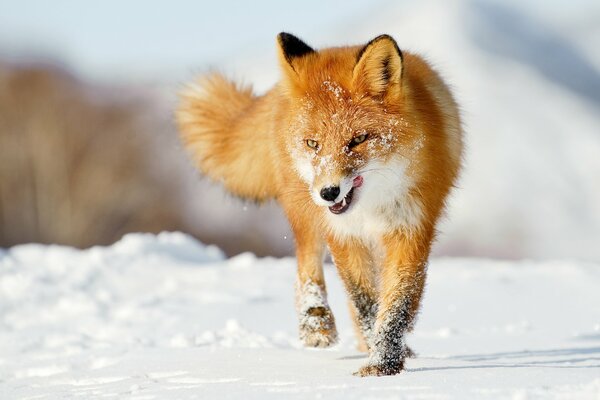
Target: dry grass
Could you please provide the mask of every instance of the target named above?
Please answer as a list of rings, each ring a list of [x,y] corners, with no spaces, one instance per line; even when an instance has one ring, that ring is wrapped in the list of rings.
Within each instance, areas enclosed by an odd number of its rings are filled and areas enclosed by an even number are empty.
[[[118,100],[119,96],[98,96],[98,91],[80,83],[60,69],[43,67],[15,67],[0,64],[0,248],[24,242],[58,243],[82,247],[98,244],[108,244],[118,239],[125,233],[135,231],[186,230],[181,211],[177,178],[163,172],[153,157],[152,143],[147,138],[148,121],[143,119],[145,106],[141,100]]]

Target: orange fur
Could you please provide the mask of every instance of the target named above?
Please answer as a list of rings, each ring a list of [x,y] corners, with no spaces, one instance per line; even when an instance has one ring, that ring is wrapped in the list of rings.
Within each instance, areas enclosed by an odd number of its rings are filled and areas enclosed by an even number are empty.
[[[362,329],[371,352],[370,363],[359,371],[359,375],[385,375],[399,372],[408,353],[403,334],[411,329],[417,312],[425,280],[426,265],[437,221],[443,211],[445,200],[458,175],[462,151],[462,134],[457,107],[447,87],[435,71],[420,56],[400,51],[392,37],[382,35],[363,46],[331,48],[315,51],[290,34],[279,34],[278,41],[282,80],[263,96],[252,96],[250,89],[240,88],[217,75],[202,78],[183,93],[177,116],[183,140],[204,173],[222,184],[235,195],[260,201],[274,198],[281,204],[289,220],[296,239],[298,264],[298,290],[301,336],[307,345],[324,346],[335,342],[336,335],[333,317],[327,304],[322,268],[323,247],[326,243],[353,302],[357,325]],[[328,201],[322,189],[350,190]],[[331,207],[341,209],[342,215],[334,215]]]

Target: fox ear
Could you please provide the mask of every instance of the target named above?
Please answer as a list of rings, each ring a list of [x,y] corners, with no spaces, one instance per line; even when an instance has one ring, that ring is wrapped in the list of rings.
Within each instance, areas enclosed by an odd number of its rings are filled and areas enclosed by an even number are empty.
[[[288,70],[290,69],[296,73],[298,73],[297,64],[298,59],[308,54],[315,53],[315,50],[313,49],[297,37],[288,33],[283,32],[278,34],[277,39],[279,47],[279,55],[281,64],[284,69]]]
[[[399,91],[399,84],[401,79],[403,62],[402,53],[394,39],[388,35],[381,35],[372,40],[359,51],[353,73],[353,85],[356,90],[362,91],[374,97],[385,95],[390,89],[394,87]]]

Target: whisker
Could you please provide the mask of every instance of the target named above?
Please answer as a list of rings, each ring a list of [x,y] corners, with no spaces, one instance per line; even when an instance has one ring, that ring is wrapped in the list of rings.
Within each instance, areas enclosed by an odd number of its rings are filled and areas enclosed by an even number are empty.
[[[400,172],[393,169],[389,167],[381,167],[377,168],[371,168],[364,170],[361,171],[361,173],[371,172],[380,174],[382,176],[387,179],[390,179],[383,173],[387,171],[388,171],[395,175],[398,178],[403,178],[403,174]]]

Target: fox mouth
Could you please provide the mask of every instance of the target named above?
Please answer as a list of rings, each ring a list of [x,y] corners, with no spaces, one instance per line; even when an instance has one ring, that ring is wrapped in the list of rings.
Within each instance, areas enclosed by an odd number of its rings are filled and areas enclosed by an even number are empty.
[[[334,214],[340,214],[344,212],[349,208],[353,198],[354,191],[355,187],[352,187],[352,188],[340,202],[336,203],[332,206],[329,207],[329,210]]]
[[[334,214],[341,214],[348,210],[352,202],[355,189],[363,185],[363,178],[359,175],[353,179],[352,186],[350,190],[341,201],[329,207],[330,212]]]

